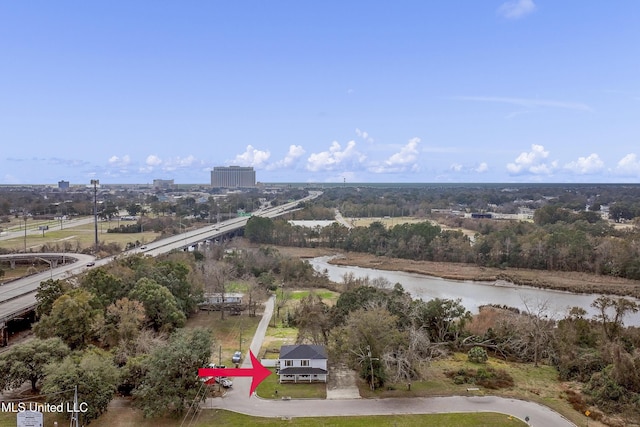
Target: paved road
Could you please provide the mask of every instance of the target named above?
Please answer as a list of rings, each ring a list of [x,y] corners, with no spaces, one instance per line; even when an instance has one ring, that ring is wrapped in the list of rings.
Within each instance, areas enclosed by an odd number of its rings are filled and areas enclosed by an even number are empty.
[[[493,396],[473,397],[459,396],[411,398],[361,399],[326,400],[320,399],[288,400],[290,401],[261,399],[255,395],[249,397],[250,379],[236,377],[233,386],[223,398],[208,398],[203,405],[203,409],[224,409],[253,416],[286,418],[305,417],[372,415],[423,414],[458,412],[494,412],[508,414],[523,420],[529,418],[529,426],[544,427],[576,427],[573,423],[547,407],[531,402]],[[267,328],[273,312],[275,300],[272,296],[265,305],[265,311],[250,346],[251,349],[257,357],[266,333]],[[250,364],[247,356],[241,366],[249,368]]]
[[[259,359],[260,357],[259,353],[263,343],[270,320],[273,314],[275,303],[275,297],[273,296],[266,301],[263,315],[249,347],[255,356]],[[233,380],[233,388],[227,390],[225,397],[226,401],[230,399],[236,401],[241,402],[245,400],[249,400],[249,393],[251,381],[251,378],[245,377],[235,377]],[[250,368],[251,364],[248,352],[243,360],[242,367]]]
[[[41,282],[49,279],[62,279],[66,278],[70,275],[78,274],[87,268],[86,263],[94,260],[93,256],[72,253],[67,257],[77,260],[36,274],[3,284],[0,288],[0,325],[12,318],[18,313],[22,313],[26,310],[35,307],[36,301],[36,292],[38,287]],[[46,253],[42,254],[27,254],[30,256],[59,256],[62,254],[56,253]],[[13,256],[22,256],[20,254],[0,256],[0,257],[9,258]]]

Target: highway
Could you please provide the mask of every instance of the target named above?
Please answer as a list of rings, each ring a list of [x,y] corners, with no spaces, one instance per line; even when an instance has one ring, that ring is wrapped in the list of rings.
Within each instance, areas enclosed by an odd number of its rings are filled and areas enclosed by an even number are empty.
[[[213,241],[244,227],[250,217],[237,217],[215,224],[162,239],[117,255],[96,260],[93,256],[80,254],[66,254],[52,253],[46,254],[36,253],[4,255],[5,258],[31,256],[35,258],[45,258],[49,256],[63,256],[76,259],[75,263],[67,264],[30,276],[0,286],[0,328],[4,328],[6,322],[25,313],[34,309],[36,304],[36,292],[40,282],[50,279],[64,279],[82,273],[88,269],[108,264],[116,258],[133,254],[143,254],[151,256],[157,256],[175,250],[182,250],[206,241]],[[309,192],[308,196],[302,199],[275,207],[256,211],[253,215],[274,218],[296,208],[299,203],[311,200],[320,196],[322,192]]]

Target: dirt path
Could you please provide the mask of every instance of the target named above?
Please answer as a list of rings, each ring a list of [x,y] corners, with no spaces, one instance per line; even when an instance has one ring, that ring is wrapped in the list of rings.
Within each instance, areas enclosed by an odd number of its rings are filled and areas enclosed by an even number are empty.
[[[581,293],[601,293],[640,298],[640,281],[584,273],[521,269],[503,269],[483,267],[471,264],[420,261],[383,257],[360,253],[339,252],[343,256],[332,261],[333,264],[364,267],[392,271],[402,271],[435,276],[450,279],[461,280],[490,281],[503,280],[522,285]],[[278,247],[277,249],[284,255],[303,258],[310,258],[338,253],[339,251],[322,248],[302,248]]]

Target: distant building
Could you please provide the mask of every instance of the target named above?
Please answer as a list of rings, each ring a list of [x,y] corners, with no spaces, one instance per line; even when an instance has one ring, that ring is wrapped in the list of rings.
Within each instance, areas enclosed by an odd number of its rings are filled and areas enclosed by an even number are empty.
[[[161,179],[154,179],[153,182],[153,187],[156,189],[165,189],[172,188],[174,185],[174,181],[173,179],[169,180]]]
[[[70,182],[68,181],[60,180],[62,181],[58,181],[58,188],[61,189],[69,189],[70,187]]]
[[[230,166],[228,167],[214,167],[213,171],[211,171],[211,186],[217,188],[252,188],[256,186],[256,179],[255,170],[251,167]]]

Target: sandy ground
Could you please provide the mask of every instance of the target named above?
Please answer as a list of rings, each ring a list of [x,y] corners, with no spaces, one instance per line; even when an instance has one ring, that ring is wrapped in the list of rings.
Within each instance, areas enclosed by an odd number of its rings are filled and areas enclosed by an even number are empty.
[[[420,261],[383,257],[360,253],[340,252],[342,256],[331,263],[342,265],[349,265],[393,271],[403,271],[459,280],[489,281],[502,280],[509,281],[516,284],[581,293],[601,293],[640,298],[640,281],[584,273],[520,269],[503,269],[482,267],[471,264]],[[328,255],[338,253],[337,251],[324,248],[303,248],[277,247],[283,255],[306,258]]]

